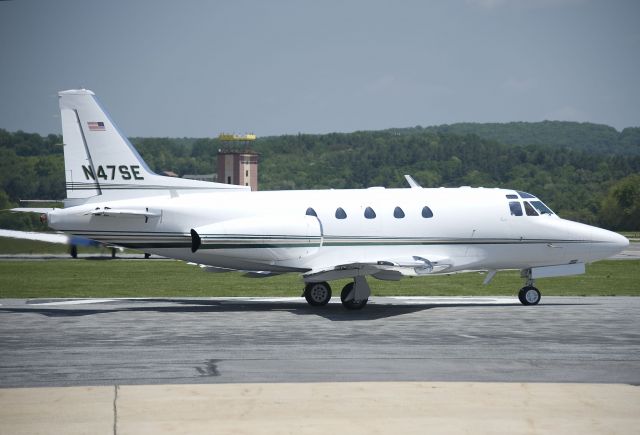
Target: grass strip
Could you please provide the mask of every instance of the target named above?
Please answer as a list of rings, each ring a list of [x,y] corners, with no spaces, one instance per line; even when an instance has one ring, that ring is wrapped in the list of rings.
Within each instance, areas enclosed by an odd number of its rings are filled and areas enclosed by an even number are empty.
[[[67,259],[40,261],[0,261],[0,298],[80,298],[103,297],[215,297],[244,296],[300,296],[303,284],[299,276],[294,274],[258,279],[245,278],[239,273],[205,273],[196,266],[173,260],[112,260]],[[523,283],[518,271],[506,271],[498,273],[490,285],[482,286],[484,275],[479,273],[406,278],[398,282],[386,282],[368,279],[374,296],[486,296],[515,295]],[[587,266],[587,274],[577,276],[541,279],[535,283],[545,296],[640,296],[640,261],[602,261]],[[334,296],[339,296],[340,290],[349,280],[331,281]]]

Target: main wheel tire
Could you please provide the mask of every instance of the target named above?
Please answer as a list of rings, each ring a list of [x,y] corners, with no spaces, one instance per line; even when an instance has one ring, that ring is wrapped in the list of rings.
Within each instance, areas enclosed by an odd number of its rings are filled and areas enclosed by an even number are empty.
[[[305,286],[304,296],[308,303],[312,306],[324,306],[330,301],[332,294],[331,288],[327,282],[317,282],[315,283],[310,283]]]
[[[540,291],[536,288],[532,286],[525,286],[519,291],[518,296],[520,302],[524,305],[537,305],[541,299],[541,295]]]
[[[524,288],[521,288],[518,293],[518,298],[522,305],[527,305],[526,301],[524,298]]]
[[[351,292],[354,286],[353,281],[344,286],[341,293],[341,301],[344,307],[350,310],[358,310],[363,308],[367,303],[369,299],[365,299],[360,301],[356,301],[352,299],[348,301],[346,299]]]

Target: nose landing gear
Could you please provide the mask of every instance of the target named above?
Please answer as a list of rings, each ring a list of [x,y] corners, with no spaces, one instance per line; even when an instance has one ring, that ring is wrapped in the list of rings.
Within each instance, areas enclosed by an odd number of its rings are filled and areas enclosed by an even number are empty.
[[[525,286],[519,290],[518,294],[518,298],[523,305],[536,305],[540,302],[541,296],[540,292],[534,285],[534,279],[531,278],[531,273],[530,269],[522,272],[527,279]]]
[[[534,305],[538,304],[541,298],[541,294],[539,290],[535,287],[531,286],[526,286],[519,290],[518,297],[520,301],[523,305]]]

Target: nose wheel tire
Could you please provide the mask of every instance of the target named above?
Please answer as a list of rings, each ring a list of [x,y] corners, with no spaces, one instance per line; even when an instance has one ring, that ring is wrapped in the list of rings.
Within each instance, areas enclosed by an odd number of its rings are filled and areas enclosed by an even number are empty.
[[[341,300],[344,307],[350,310],[358,310],[363,308],[368,302],[368,299],[369,298],[357,301],[354,299],[346,300],[349,295],[353,290],[354,286],[353,282],[346,284],[342,290],[341,295]]]
[[[518,294],[518,298],[523,305],[537,305],[541,299],[541,295],[540,291],[536,288],[532,286],[528,286],[521,288]]]
[[[332,295],[331,288],[328,283],[324,282],[318,282],[316,283],[310,283],[305,286],[304,296],[309,305],[314,306],[323,306],[327,304],[330,300]]]

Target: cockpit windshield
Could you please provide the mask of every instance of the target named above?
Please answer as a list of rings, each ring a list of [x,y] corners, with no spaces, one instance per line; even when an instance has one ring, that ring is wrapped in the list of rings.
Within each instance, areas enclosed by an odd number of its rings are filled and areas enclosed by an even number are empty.
[[[546,214],[553,215],[554,213],[542,202],[538,200],[534,201],[531,201],[531,205],[542,215]]]
[[[517,192],[523,200],[524,199],[528,199],[535,198],[535,196],[529,193],[521,191],[517,191]]]
[[[506,198],[510,200],[509,205],[510,212],[512,216],[523,216],[522,206],[524,206],[524,210],[527,216],[554,215],[554,212],[535,196],[529,193],[520,191],[516,191],[517,195],[512,193],[506,194]]]

